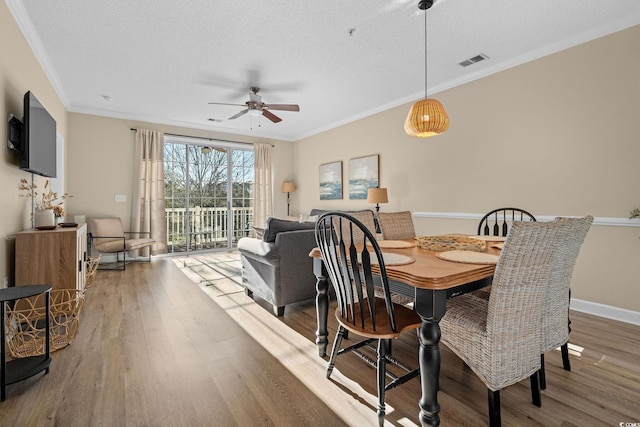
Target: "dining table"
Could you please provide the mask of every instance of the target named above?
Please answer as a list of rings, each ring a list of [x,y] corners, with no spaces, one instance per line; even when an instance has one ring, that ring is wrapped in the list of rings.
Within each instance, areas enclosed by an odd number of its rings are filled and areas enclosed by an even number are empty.
[[[383,255],[390,254],[390,258],[397,255],[412,261],[395,264],[384,262],[391,289],[396,292],[413,298],[414,308],[422,321],[418,332],[419,340],[419,360],[422,395],[418,403],[420,408],[419,418],[422,426],[437,426],[440,422],[439,416],[440,408],[437,397],[441,359],[439,345],[441,334],[439,323],[446,311],[447,300],[460,294],[472,291],[490,285],[495,269],[495,263],[478,263],[456,262],[439,258],[440,251],[427,250],[415,244],[416,239],[406,239],[404,244],[382,244],[385,240],[379,241]],[[329,281],[319,248],[314,248],[309,255],[313,260],[313,271],[316,278],[316,302],[317,322],[316,341],[320,358],[325,356],[328,343],[327,323],[329,304]],[[499,255],[499,244],[493,244],[486,239],[486,253]],[[379,273],[377,266],[373,264],[374,273]]]

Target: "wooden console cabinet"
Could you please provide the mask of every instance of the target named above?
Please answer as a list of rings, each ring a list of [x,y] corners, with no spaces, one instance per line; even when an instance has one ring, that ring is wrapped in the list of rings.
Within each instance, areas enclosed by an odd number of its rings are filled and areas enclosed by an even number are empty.
[[[87,233],[86,224],[80,224],[76,227],[59,227],[53,230],[27,230],[16,234],[15,260],[16,266],[15,285],[48,284],[54,289],[74,289],[83,290],[85,286],[85,260],[87,249]]]

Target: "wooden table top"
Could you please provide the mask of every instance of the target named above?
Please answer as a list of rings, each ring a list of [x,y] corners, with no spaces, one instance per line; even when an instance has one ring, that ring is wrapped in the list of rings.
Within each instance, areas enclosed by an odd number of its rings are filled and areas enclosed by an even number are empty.
[[[383,249],[382,253],[395,253],[409,256],[415,259],[414,263],[403,265],[385,265],[388,278],[419,288],[438,290],[447,289],[489,277],[494,274],[495,265],[471,264],[447,261],[436,257],[435,252],[416,247],[397,249]],[[500,250],[488,245],[486,253],[499,255]],[[318,248],[314,248],[309,255],[314,258],[321,258],[321,254]],[[372,269],[375,273],[379,273],[377,266],[373,264]]]

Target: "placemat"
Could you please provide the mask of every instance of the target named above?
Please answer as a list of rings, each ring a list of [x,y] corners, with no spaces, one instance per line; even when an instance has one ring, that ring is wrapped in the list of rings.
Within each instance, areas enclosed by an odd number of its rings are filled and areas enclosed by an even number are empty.
[[[502,242],[506,240],[506,237],[501,236],[481,235],[471,235],[466,237],[491,242]]]
[[[400,254],[390,253],[383,252],[382,255],[386,266],[392,266],[405,265],[410,264],[415,262],[415,259],[409,256],[404,255]],[[369,252],[372,266],[378,264],[378,261],[376,257],[374,252]],[[362,255],[358,254],[358,262],[361,263],[361,256]]]
[[[415,242],[410,242],[399,240],[377,240],[378,245],[382,249],[399,249],[415,247],[416,246]]]
[[[451,251],[436,253],[436,257],[448,261],[464,263],[475,264],[496,264],[498,260],[498,256],[496,255],[472,251],[456,250]]]

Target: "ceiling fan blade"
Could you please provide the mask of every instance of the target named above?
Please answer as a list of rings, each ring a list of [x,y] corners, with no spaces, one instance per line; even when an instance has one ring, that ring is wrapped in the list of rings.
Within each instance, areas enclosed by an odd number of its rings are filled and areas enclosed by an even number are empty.
[[[273,110],[295,111],[300,111],[300,109],[298,105],[294,104],[264,104],[264,107]]]
[[[237,106],[243,107],[247,104],[238,104],[224,103],[210,102],[208,104],[216,105],[220,105]]]
[[[277,123],[281,121],[282,119],[277,116],[269,111],[265,109],[266,110],[262,110],[262,114],[268,119],[272,121],[273,123]]]
[[[227,120],[230,120],[235,119],[245,114],[250,110],[246,109],[245,109],[234,115]]]
[[[209,118],[208,119],[209,121],[216,122],[223,122],[224,120],[225,119]]]

